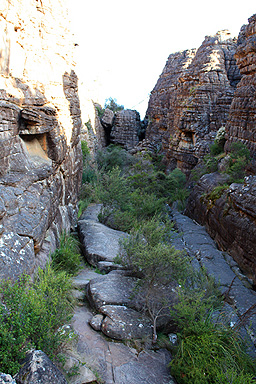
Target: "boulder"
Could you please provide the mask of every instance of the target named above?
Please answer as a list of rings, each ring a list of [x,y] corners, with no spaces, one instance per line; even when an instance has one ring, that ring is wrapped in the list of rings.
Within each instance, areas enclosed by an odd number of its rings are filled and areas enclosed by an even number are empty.
[[[39,350],[32,350],[28,352],[26,357],[22,364],[21,369],[15,377],[17,384],[39,384],[37,383],[46,384],[68,384],[65,378],[61,372],[51,361],[45,353]]]
[[[99,276],[99,277],[91,280],[87,286],[86,292],[86,296],[88,300],[92,307],[98,309],[104,305],[122,305],[133,306],[133,298],[132,298],[137,280],[136,278],[124,275],[125,274],[116,273],[113,271],[106,275]]]
[[[103,115],[101,119],[101,122],[104,128],[107,129],[111,129],[113,125],[115,115],[113,111],[108,108],[106,108]]]
[[[112,229],[98,222],[98,219],[95,217],[100,207],[96,205],[89,208],[89,212],[88,213],[85,211],[78,223],[78,228],[79,234],[86,258],[91,265],[98,266],[98,262],[102,261],[113,262],[114,259],[118,254],[120,250],[120,241],[126,238],[128,235],[124,232]]]
[[[102,314],[97,314],[93,316],[89,321],[90,326],[95,330],[97,331],[101,331],[101,328],[104,317]]]
[[[149,318],[134,310],[125,306],[111,305],[104,305],[99,309],[102,314],[106,315],[106,316],[102,323],[101,329],[103,333],[107,336],[111,338],[120,340],[143,339],[152,339],[152,324]]]

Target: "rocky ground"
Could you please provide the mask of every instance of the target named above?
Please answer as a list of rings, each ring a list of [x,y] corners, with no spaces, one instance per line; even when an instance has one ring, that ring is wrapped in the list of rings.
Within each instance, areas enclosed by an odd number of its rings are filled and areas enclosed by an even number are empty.
[[[128,235],[121,232],[113,230],[99,223],[97,217],[100,207],[95,205],[88,208],[79,221],[79,232],[82,238],[88,260],[106,274],[98,274],[91,268],[86,265],[74,280],[75,292],[80,304],[76,307],[72,323],[72,327],[77,335],[77,340],[73,343],[73,347],[68,352],[70,366],[80,363],[84,363],[88,369],[73,379],[72,383],[88,383],[99,380],[107,384],[126,384],[130,383],[137,384],[145,383],[150,384],[169,384],[174,383],[169,373],[168,364],[171,359],[170,353],[164,349],[154,351],[143,347],[152,340],[152,330],[150,320],[132,308],[132,301],[130,297],[135,283],[135,278],[127,276],[125,272],[117,268],[113,261],[119,250],[118,240]]]
[[[113,260],[118,251],[118,237],[122,238],[127,235],[121,232],[110,229],[99,223],[97,217],[100,207],[94,204],[84,213],[79,222],[79,231],[83,239],[83,243],[88,260],[92,260],[99,273],[99,267],[105,274],[96,273],[92,268],[85,266],[74,280],[75,290],[79,303],[75,311],[72,322],[72,326],[78,338],[68,353],[68,361],[71,367],[79,362],[85,364],[80,376],[74,376],[72,383],[78,384],[82,382],[89,383],[99,379],[108,384],[113,383],[123,384],[138,383],[156,384],[160,383],[175,383],[169,374],[168,365],[172,357],[167,350],[161,349],[157,351],[148,348],[152,337],[152,330],[149,319],[136,311],[131,295],[136,279],[120,269],[116,270]],[[221,291],[227,295],[226,311],[230,314],[230,321],[236,323],[244,313],[251,314],[249,308],[256,304],[256,293],[251,289],[249,281],[242,275],[233,259],[226,254],[218,250],[214,242],[207,233],[204,228],[189,218],[175,211],[171,211],[172,218],[176,224],[179,235],[174,241],[177,248],[185,249],[192,257],[195,268],[204,265],[209,275],[213,275],[220,284]],[[251,352],[255,354],[256,314],[245,321],[241,332],[245,336],[249,330],[251,341]],[[110,251],[112,247],[112,256]]]

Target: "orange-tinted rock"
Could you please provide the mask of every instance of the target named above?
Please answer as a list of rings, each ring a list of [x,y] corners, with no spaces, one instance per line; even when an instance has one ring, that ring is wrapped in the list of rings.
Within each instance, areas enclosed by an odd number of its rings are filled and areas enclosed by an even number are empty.
[[[249,18],[249,23],[241,28],[238,40],[238,44],[235,57],[242,76],[242,78],[238,85],[231,105],[229,117],[226,127],[227,137],[226,149],[228,150],[232,142],[237,141],[242,141],[250,150],[252,157],[256,160],[256,127],[255,123],[256,119],[256,14]]]
[[[207,36],[198,50],[194,49],[176,53],[170,55],[163,71],[150,97],[147,115],[150,122],[146,132],[146,138],[158,144],[165,156],[166,163],[171,169],[176,166],[188,173],[206,153],[209,149],[209,145],[213,140],[218,129],[226,123],[236,84],[240,80],[240,75],[235,63],[234,55],[236,47],[236,39],[231,39],[228,31],[222,31],[213,36]]]

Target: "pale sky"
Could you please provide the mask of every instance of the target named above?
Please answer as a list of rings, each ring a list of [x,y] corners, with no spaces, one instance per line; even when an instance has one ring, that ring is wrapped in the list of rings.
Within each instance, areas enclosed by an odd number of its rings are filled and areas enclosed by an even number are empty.
[[[76,58],[78,65],[78,73],[83,84],[90,89],[103,107],[106,98],[113,97],[126,108],[137,109],[143,119],[146,111],[149,95],[163,69],[169,54],[185,49],[198,48],[206,35],[214,35],[218,30],[228,29],[233,36],[237,36],[242,25],[248,23],[248,18],[256,12],[256,0],[217,0],[213,1],[191,0],[128,0],[68,0],[70,5],[70,14],[75,41],[79,45],[76,49]]]

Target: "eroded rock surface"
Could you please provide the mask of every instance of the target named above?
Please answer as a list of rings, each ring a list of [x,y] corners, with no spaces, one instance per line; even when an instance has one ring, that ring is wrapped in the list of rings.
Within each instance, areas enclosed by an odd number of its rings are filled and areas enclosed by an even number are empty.
[[[98,309],[104,305],[125,305],[132,306],[133,301],[132,299],[133,293],[137,280],[136,278],[124,275],[115,271],[113,271],[106,275],[101,275],[97,278],[90,280],[90,281],[87,287],[87,293],[86,291],[87,298],[92,306]]]
[[[112,313],[108,310],[113,310],[115,306],[104,306],[107,312],[104,315],[94,315],[91,310],[87,305],[83,305],[76,308],[72,323],[72,327],[77,335],[77,339],[69,349],[68,354],[70,360],[74,359],[80,363],[91,369],[94,373],[97,372],[97,377],[103,380],[108,384],[140,384],[142,383],[157,384],[161,383],[166,384],[175,384],[169,372],[168,365],[171,360],[170,352],[162,349],[156,352],[146,350],[142,348],[138,341],[138,349],[133,348],[116,341],[112,342],[97,331],[101,330],[101,325],[107,318],[106,314],[108,313],[111,317],[116,319],[120,327],[131,327],[131,318],[129,317],[127,324],[124,324],[124,318],[116,318],[116,312]],[[81,273],[87,282],[86,270],[91,277],[91,270],[85,268]],[[125,340],[129,338],[130,328],[125,335],[120,328],[118,328]],[[136,319],[143,318],[138,312]],[[97,319],[97,324],[95,332],[95,322]],[[105,276],[98,276],[104,280]],[[148,324],[146,328],[149,332]]]
[[[23,272],[32,274],[40,266],[44,266],[49,259],[49,253],[55,249],[58,236],[62,230],[68,231],[76,222],[78,192],[80,186],[82,161],[80,140],[81,116],[76,75],[74,71],[73,58],[74,46],[69,28],[69,22],[65,2],[48,0],[41,2],[15,0],[11,2],[3,0],[0,15],[0,28],[3,38],[0,50],[0,219],[0,278],[7,277],[15,279]]]
[[[137,145],[139,141],[140,121],[140,116],[138,112],[134,110],[123,110],[116,112],[113,126],[111,130],[110,137],[112,143],[122,145],[125,149],[129,150],[133,148]]]
[[[256,177],[252,176],[245,178],[244,184],[233,184],[215,200],[210,200],[210,193],[219,183],[225,177],[217,173],[204,175],[197,184],[190,195],[185,213],[190,217],[194,218],[200,224],[205,225],[212,238],[216,241],[220,248],[229,252],[240,267],[256,285],[256,253],[255,249],[256,235],[256,229],[255,222],[256,214],[255,210],[256,198]]]
[[[206,37],[200,48],[188,50],[171,54],[168,59],[165,67],[155,87],[151,93],[147,113],[149,124],[146,131],[146,138],[155,143],[164,154],[166,164],[171,168],[178,167],[188,173],[197,163],[198,159],[203,157],[209,149],[209,145],[213,140],[218,129],[226,123],[235,88],[240,76],[234,57],[236,46],[236,39],[231,39],[229,31],[220,31],[215,35]]]
[[[11,375],[2,373],[0,373],[0,384],[16,384],[16,380],[11,377]]]
[[[247,331],[252,341],[252,352],[255,357],[256,350],[256,319],[255,308],[250,313],[250,308],[256,305],[256,294],[245,275],[241,271],[238,265],[231,256],[217,249],[215,243],[210,237],[205,228],[190,218],[176,211],[172,211],[172,215],[181,236],[177,238],[175,246],[181,249],[185,248],[192,258],[193,266],[198,269],[204,267],[209,275],[213,276],[217,282],[219,282],[221,291],[226,295],[227,304],[228,308],[228,312],[232,318],[232,321],[239,322],[239,319],[243,319],[243,315],[247,313],[249,317],[245,317],[241,324],[241,331],[245,335]]]
[[[112,229],[100,223],[98,219],[98,215],[100,211],[101,206],[96,204],[90,206],[82,215],[78,222],[78,227],[80,239],[84,250],[85,256],[90,265],[96,266],[100,266],[101,269],[111,269],[111,265],[115,269],[113,261],[118,254],[120,250],[120,241],[124,240],[128,235],[124,232]],[[99,263],[103,261],[108,263],[106,264]]]
[[[147,339],[150,341],[152,337],[152,326],[151,322],[148,317],[143,315],[136,311],[123,305],[122,306],[112,305],[105,305],[100,308],[100,312],[106,316],[101,325],[101,329],[104,334],[109,337],[115,339],[122,340],[126,340]]]
[[[51,361],[43,351],[37,350],[33,350],[28,352],[26,357],[19,372],[15,377],[17,384],[36,384],[40,383],[45,384],[68,384],[64,376],[60,371]]]
[[[226,128],[227,138],[226,149],[228,150],[232,142],[241,141],[250,149],[251,155],[256,160],[256,133],[255,129],[256,109],[256,94],[255,90],[256,84],[256,14],[248,19],[249,23],[242,27],[238,38],[237,49],[235,55],[237,65],[241,73],[242,78],[237,87],[230,109],[229,117]]]

